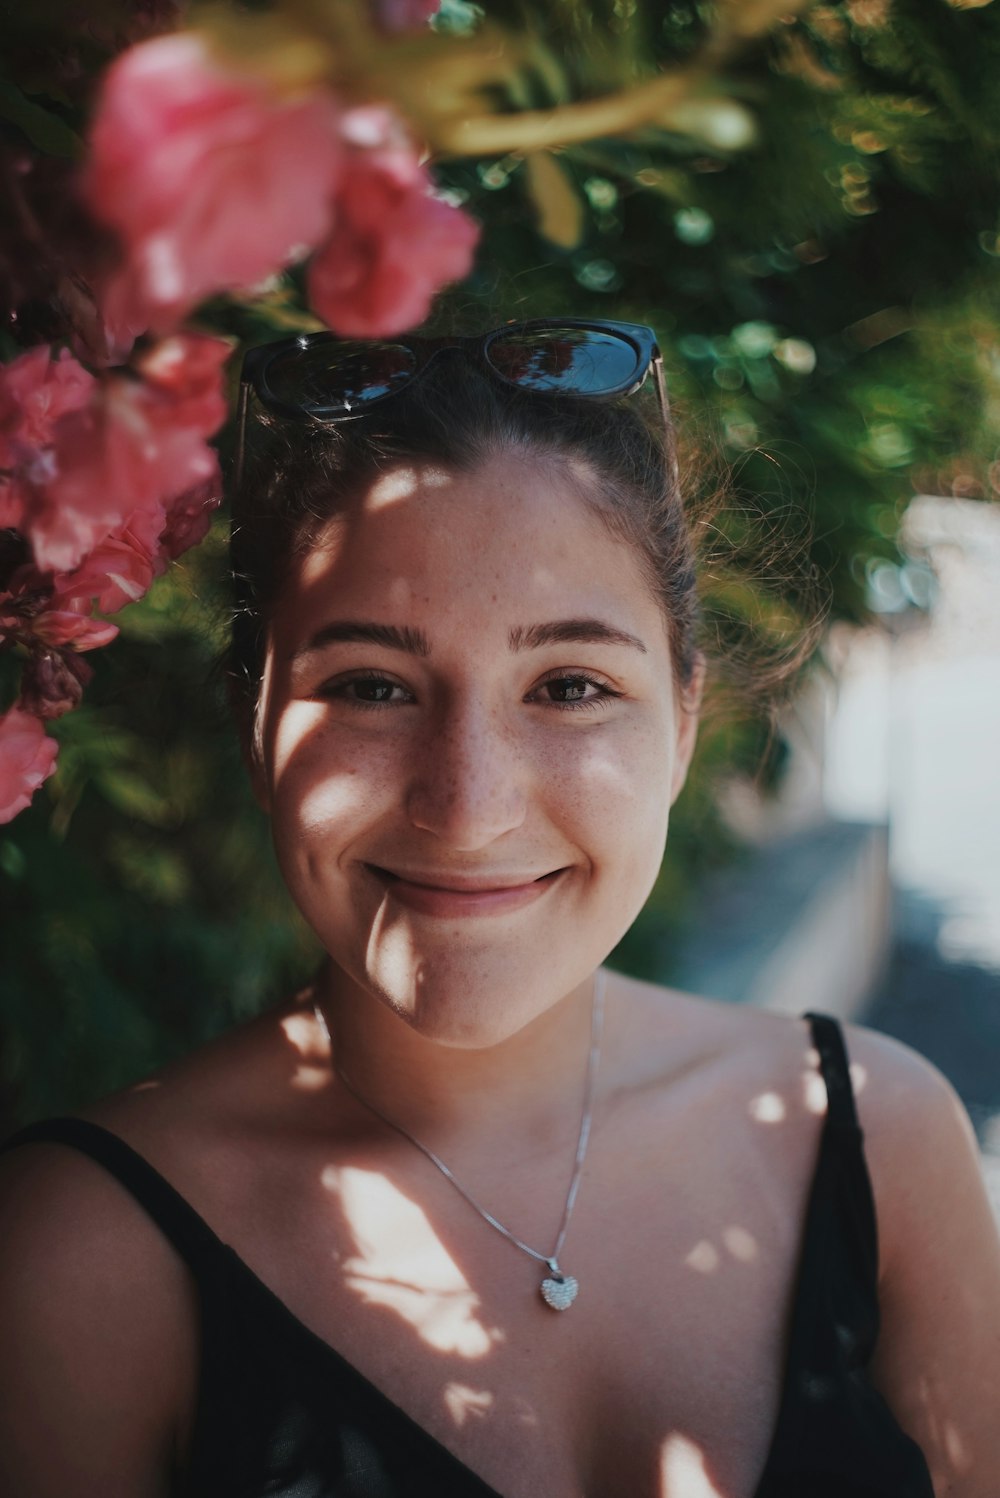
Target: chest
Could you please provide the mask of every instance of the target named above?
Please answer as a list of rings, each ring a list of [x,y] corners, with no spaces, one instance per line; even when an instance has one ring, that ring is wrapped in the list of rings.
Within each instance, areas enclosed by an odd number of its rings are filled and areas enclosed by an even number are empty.
[[[228,1190],[235,1230],[225,1234],[247,1264],[298,1320],[505,1498],[606,1498],[626,1491],[638,1498],[751,1498],[764,1465],[781,1400],[788,1323],[811,1163],[808,1139],[799,1157],[771,1159],[722,1131],[699,1144],[697,1170],[681,1149],[652,1144],[626,1152],[610,1127],[593,1152],[560,1262],[580,1282],[577,1300],[565,1313],[550,1310],[538,1295],[545,1269],[484,1221],[428,1163],[400,1157],[281,1161],[280,1152],[259,1156],[251,1191]],[[565,1189],[565,1170],[555,1166],[518,1174],[499,1166],[482,1199],[525,1240],[548,1253]]]

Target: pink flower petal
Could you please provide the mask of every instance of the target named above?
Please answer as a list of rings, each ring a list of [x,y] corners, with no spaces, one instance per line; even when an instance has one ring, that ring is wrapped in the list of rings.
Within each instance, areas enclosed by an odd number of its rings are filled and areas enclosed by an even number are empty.
[[[210,527],[212,514],[220,502],[222,491],[221,467],[213,475],[190,490],[172,500],[168,508],[166,524],[158,542],[166,557],[173,560],[203,540]]]
[[[37,616],[32,623],[32,634],[50,647],[64,647],[69,645],[79,652],[101,647],[107,644],[116,637],[119,631],[117,626],[106,621],[92,618],[87,614],[70,610],[49,610]]]
[[[54,740],[46,736],[43,725],[39,718],[15,706],[0,718],[0,823],[8,822],[29,804],[35,790],[54,772],[58,746]]]
[[[466,214],[432,196],[432,182],[413,150],[403,151],[394,145],[390,150],[356,151],[343,180],[334,232],[310,263],[307,280],[310,305],[329,326],[346,337],[392,336],[424,321],[437,290],[468,273],[480,230]]]
[[[137,309],[145,303],[150,326],[165,330],[201,299],[227,289],[250,288],[304,254],[327,233],[342,150],[337,103],[325,89],[283,97],[267,78],[230,70],[215,61],[198,32],[180,32],[143,42],[122,54],[106,75],[93,129],[84,193],[95,216],[120,234],[129,260],[122,280],[114,282],[108,315],[113,322],[142,320]]]
[[[227,411],[222,385],[221,364],[230,351],[224,340],[185,334],[154,348],[142,363],[143,380],[117,373],[104,378],[87,408],[69,413],[58,423],[51,453],[53,470],[35,490],[25,524],[39,568],[62,573],[71,572],[108,537],[124,528],[150,530],[156,538],[163,532],[170,503],[201,485],[218,484],[218,457],[206,440],[224,421]],[[155,566],[155,545],[147,547]]]
[[[48,344],[32,348],[0,368],[0,468],[30,465],[52,442],[56,423],[67,413],[84,408],[96,384],[94,377],[65,349],[57,356]]]

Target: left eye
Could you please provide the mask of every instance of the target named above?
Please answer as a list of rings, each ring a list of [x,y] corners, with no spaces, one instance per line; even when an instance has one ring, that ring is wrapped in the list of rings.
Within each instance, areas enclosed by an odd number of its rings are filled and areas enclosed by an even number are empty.
[[[562,702],[578,701],[586,698],[594,685],[584,677],[560,677],[545,683],[543,688],[550,692],[555,700]]]
[[[575,707],[596,706],[603,701],[619,695],[603,683],[590,677],[576,674],[567,674],[551,678],[541,684],[537,691],[546,694],[553,705],[571,708]]]

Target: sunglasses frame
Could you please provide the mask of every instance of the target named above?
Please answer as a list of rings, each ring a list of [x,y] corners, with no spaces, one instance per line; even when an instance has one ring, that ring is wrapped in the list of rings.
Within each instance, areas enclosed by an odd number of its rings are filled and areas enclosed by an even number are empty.
[[[374,344],[400,345],[413,355],[416,361],[407,384],[416,379],[439,353],[457,348],[487,367],[495,379],[539,397],[569,393],[585,399],[606,400],[634,394],[644,383],[651,371],[665,431],[669,429],[669,407],[662,358],[653,329],[645,325],[607,320],[571,318],[541,318],[507,323],[486,333],[428,338],[407,335],[370,341]],[[635,375],[599,391],[534,391],[517,380],[506,378],[489,360],[489,348],[497,339],[554,328],[580,329],[614,334],[634,349],[637,359]],[[238,400],[235,481],[237,492],[242,481],[249,399],[252,390],[264,406],[287,419],[331,424],[355,419],[383,401],[391,399],[400,392],[394,389],[364,402],[358,409],[323,415],[296,402],[290,402],[275,395],[268,384],[268,370],[275,360],[297,348],[303,351],[324,343],[362,345],[366,340],[346,339],[326,330],[276,340],[250,348],[243,358]]]

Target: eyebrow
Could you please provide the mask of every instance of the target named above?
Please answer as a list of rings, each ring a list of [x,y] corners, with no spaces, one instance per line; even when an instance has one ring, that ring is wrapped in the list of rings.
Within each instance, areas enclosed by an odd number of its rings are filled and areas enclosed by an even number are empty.
[[[304,646],[294,651],[293,658],[297,659],[316,652],[333,643],[368,643],[419,656],[429,656],[430,645],[424,632],[410,626],[399,626],[363,621],[333,621],[325,625],[313,634]]]
[[[526,628],[518,627],[511,630],[508,637],[509,647],[514,652],[537,648],[551,644],[574,643],[600,643],[629,646],[647,654],[646,646],[639,637],[596,618],[578,618],[533,625]]]
[[[553,644],[596,643],[626,646],[647,654],[646,646],[639,637],[596,618],[577,618],[512,628],[508,635],[508,645],[511,652],[519,653]],[[430,656],[430,642],[422,630],[409,626],[398,626],[366,621],[332,621],[316,631],[304,646],[294,652],[295,659],[317,652],[333,643],[366,643],[422,657]]]

